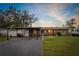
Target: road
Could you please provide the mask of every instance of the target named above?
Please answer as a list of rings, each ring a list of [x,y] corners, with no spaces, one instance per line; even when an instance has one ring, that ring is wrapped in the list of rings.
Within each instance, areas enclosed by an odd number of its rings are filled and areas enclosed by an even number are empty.
[[[41,56],[42,54],[42,44],[41,39],[36,40],[38,39],[34,38],[30,39],[32,40],[28,40],[27,38],[21,39],[23,38],[14,38],[16,39],[12,39],[4,42],[0,42],[0,56]]]

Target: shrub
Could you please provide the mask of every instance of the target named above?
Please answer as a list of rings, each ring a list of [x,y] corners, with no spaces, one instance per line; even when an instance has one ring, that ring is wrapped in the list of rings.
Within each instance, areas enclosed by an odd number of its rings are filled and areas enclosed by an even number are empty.
[[[63,34],[61,32],[57,32],[56,34],[57,36],[61,36]]]

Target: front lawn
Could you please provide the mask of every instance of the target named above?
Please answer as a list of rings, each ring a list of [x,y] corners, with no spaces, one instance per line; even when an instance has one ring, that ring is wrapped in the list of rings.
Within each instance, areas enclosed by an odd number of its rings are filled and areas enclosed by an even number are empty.
[[[63,56],[67,56],[72,55],[70,56],[74,55],[78,55],[79,57],[79,37],[69,36],[55,36],[57,37],[53,36],[46,36],[48,37],[43,37],[43,54],[49,56],[54,56],[58,55],[59,57],[59,55]]]
[[[6,41],[7,40],[7,36],[3,35],[0,35],[0,41]]]

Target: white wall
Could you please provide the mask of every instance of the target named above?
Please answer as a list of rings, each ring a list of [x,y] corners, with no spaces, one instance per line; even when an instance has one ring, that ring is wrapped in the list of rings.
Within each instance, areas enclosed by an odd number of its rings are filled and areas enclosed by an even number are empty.
[[[26,31],[22,30],[18,30],[18,32],[15,30],[8,30],[9,37],[10,36],[17,36],[17,33],[20,33],[25,36],[29,36],[29,30],[24,30]],[[0,29],[0,33],[7,35],[5,34],[7,34],[7,30],[5,29]]]
[[[29,36],[29,30],[25,30],[25,36]]]
[[[17,31],[15,30],[9,30],[8,33],[9,36],[17,36]]]

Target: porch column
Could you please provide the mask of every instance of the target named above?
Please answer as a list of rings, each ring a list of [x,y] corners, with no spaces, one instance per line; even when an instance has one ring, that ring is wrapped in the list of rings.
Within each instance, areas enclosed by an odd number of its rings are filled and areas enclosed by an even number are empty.
[[[40,30],[40,38],[42,36],[41,31],[41,27]]]
[[[9,40],[8,33],[8,27],[7,30],[7,40]]]

